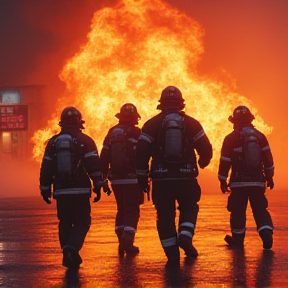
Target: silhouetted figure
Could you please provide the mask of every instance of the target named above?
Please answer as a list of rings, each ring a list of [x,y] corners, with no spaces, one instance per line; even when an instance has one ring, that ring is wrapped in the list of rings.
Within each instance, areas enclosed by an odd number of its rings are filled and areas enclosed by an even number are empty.
[[[143,190],[148,192],[149,188],[148,177],[151,176],[152,182],[152,196],[153,202],[157,211],[157,229],[162,246],[169,262],[179,262],[180,257],[179,246],[183,249],[188,257],[197,257],[198,253],[192,243],[199,208],[198,204],[201,194],[201,189],[197,181],[198,171],[196,152],[199,156],[198,163],[199,167],[203,169],[209,164],[212,157],[212,147],[200,123],[195,119],[185,114],[183,110],[185,107],[184,100],[179,89],[173,86],[168,86],[162,92],[157,108],[162,112],[153,117],[144,124],[137,146],[136,154],[137,160],[136,164],[138,181]],[[178,233],[177,233],[175,224],[176,208],[176,200],[179,205],[178,208],[180,212],[179,218]],[[151,167],[149,168],[150,156],[152,158]]]
[[[218,177],[222,193],[231,192],[228,201],[227,208],[230,213],[230,224],[232,236],[226,234],[225,241],[232,246],[243,247],[246,229],[246,212],[248,201],[249,201],[257,227],[257,229],[262,240],[264,249],[271,249],[273,242],[273,223],[269,212],[267,211],[268,203],[265,193],[266,186],[273,190],[274,184],[273,180],[274,170],[274,164],[272,154],[266,136],[255,128],[252,124],[254,117],[246,106],[238,106],[234,111],[232,116],[228,120],[234,124],[234,130],[226,136],[223,142],[218,173]]]
[[[63,260],[62,265],[69,268],[76,268],[83,262],[79,253],[91,224],[91,218],[90,214],[91,210],[90,204],[91,190],[91,179],[93,183],[93,191],[97,194],[93,202],[99,201],[101,196],[100,187],[102,178],[100,160],[94,140],[88,136],[82,133],[83,125],[82,114],[74,107],[66,107],[62,112],[59,124],[61,128],[61,132],[50,139],[47,144],[41,166],[40,175],[40,186],[41,194],[45,202],[51,204],[52,188],[53,186],[53,197],[57,203],[57,214],[59,221],[59,239],[63,254]]]
[[[118,238],[119,244],[119,253],[123,254],[124,252],[132,254],[139,253],[139,248],[133,245],[139,219],[140,215],[140,206],[144,201],[144,196],[143,192],[138,184],[136,173],[136,166],[135,161],[136,155],[136,144],[140,135],[140,128],[137,127],[140,116],[135,106],[130,103],[126,103],[121,107],[120,112],[115,115],[119,120],[118,124],[109,129],[108,133],[104,140],[103,146],[100,157],[102,164],[102,169],[104,180],[109,179],[114,193],[117,205],[117,210],[115,222],[115,232]]]

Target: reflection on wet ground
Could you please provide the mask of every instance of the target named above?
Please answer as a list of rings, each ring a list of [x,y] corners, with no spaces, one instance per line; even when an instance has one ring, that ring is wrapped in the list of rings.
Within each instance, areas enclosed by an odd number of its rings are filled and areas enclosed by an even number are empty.
[[[118,245],[116,236],[114,232],[114,216],[116,208],[113,195],[109,197],[104,195],[100,202],[92,204],[92,225],[81,252],[83,263],[78,271],[71,271],[61,266],[62,259],[58,241],[55,201],[50,207],[44,203],[40,197],[16,199],[0,199],[0,287],[106,287],[250,287],[288,287],[288,206],[287,191],[267,191],[271,215],[275,225],[273,250],[263,250],[261,241],[256,231],[255,225],[250,207],[247,212],[247,230],[244,249],[235,250],[228,247],[223,240],[224,236],[229,232],[229,214],[226,210],[226,203],[227,197],[219,193],[202,195],[194,243],[199,252],[199,256],[196,260],[185,258],[181,250],[181,262],[179,266],[175,267],[166,266],[166,258],[161,247],[156,229],[155,212],[151,202],[145,202],[141,209],[141,216],[136,237],[135,243],[140,249],[140,254],[133,257],[120,257],[117,253]]]

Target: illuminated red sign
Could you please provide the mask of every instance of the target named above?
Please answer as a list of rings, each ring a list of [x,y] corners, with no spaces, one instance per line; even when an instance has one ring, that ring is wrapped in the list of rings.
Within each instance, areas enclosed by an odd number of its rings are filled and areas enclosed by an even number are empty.
[[[1,131],[14,130],[27,130],[28,128],[28,106],[26,105],[0,105],[0,129]]]

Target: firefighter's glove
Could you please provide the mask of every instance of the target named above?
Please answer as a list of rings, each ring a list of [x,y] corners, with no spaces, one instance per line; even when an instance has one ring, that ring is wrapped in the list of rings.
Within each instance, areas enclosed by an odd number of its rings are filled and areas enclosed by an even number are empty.
[[[271,191],[274,187],[274,182],[272,177],[268,179],[267,180],[266,186],[270,188]]]
[[[209,159],[199,158],[198,163],[198,164],[201,169],[203,169],[207,166],[209,166],[207,165],[211,162],[210,161]]]
[[[137,175],[138,183],[141,188],[144,191],[142,192],[149,193],[150,187],[148,179],[148,176],[146,175]]]
[[[101,186],[102,188],[100,181],[99,183],[94,185],[93,191],[96,195],[96,196],[93,201],[93,203],[94,203],[98,202],[101,198]]]
[[[104,180],[102,185],[103,189],[103,192],[107,194],[109,197],[111,195],[112,191],[109,186],[108,184],[108,180],[106,180],[108,179]]]
[[[223,180],[224,181],[220,181],[220,188],[223,194],[228,193],[230,193],[230,191],[228,187],[227,182]]]
[[[51,195],[52,197],[51,189],[42,189],[41,191],[41,195],[43,199],[47,204],[51,204]]]

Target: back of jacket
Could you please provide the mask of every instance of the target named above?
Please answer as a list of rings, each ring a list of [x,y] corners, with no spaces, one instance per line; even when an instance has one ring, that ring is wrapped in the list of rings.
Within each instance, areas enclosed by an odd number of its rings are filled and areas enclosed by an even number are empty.
[[[198,170],[196,152],[199,156],[203,164],[203,168],[208,165],[212,157],[212,146],[201,125],[198,121],[182,112],[175,111],[169,110],[163,111],[146,122],[142,128],[141,134],[137,146],[136,161],[137,173],[142,174],[149,169],[149,160],[152,156],[152,160],[150,172],[151,178],[156,181],[159,180],[187,179],[196,178],[198,175]],[[184,154],[183,161],[176,162],[172,163],[164,160],[161,143],[163,120],[172,113],[178,114],[183,117],[184,121],[185,138],[183,142],[185,146],[183,156]]]
[[[132,124],[126,123],[119,123],[111,128],[110,128],[104,140],[102,150],[100,156],[102,167],[102,172],[105,179],[105,175],[108,177],[112,184],[133,184],[137,183],[135,158],[136,156],[136,146],[138,139],[140,135],[140,129]]]
[[[259,145],[261,150],[261,159],[262,163],[259,174],[256,170],[255,173],[250,173],[245,166],[244,159],[245,157],[243,149],[243,134],[247,128],[243,127],[239,129],[236,129],[225,137],[222,145],[220,162],[218,172],[218,179],[225,181],[228,179],[228,175],[231,168],[231,174],[229,178],[229,186],[232,188],[239,187],[252,186],[256,186],[265,188],[265,184],[266,178],[271,178],[274,174],[274,164],[272,154],[269,146],[268,141],[265,135],[251,125],[248,129],[252,129],[256,136],[257,136]]]
[[[62,129],[60,133],[52,137],[48,142],[46,146],[44,155],[41,166],[40,175],[40,186],[47,187],[51,187],[53,184],[54,198],[57,198],[58,195],[85,194],[91,194],[91,180],[99,178],[101,175],[101,165],[96,145],[93,139],[79,130],[68,130]],[[55,146],[55,142],[58,137],[65,134],[71,135],[75,143],[77,151],[77,165],[74,177],[71,179],[65,179],[58,173],[57,156]]]

